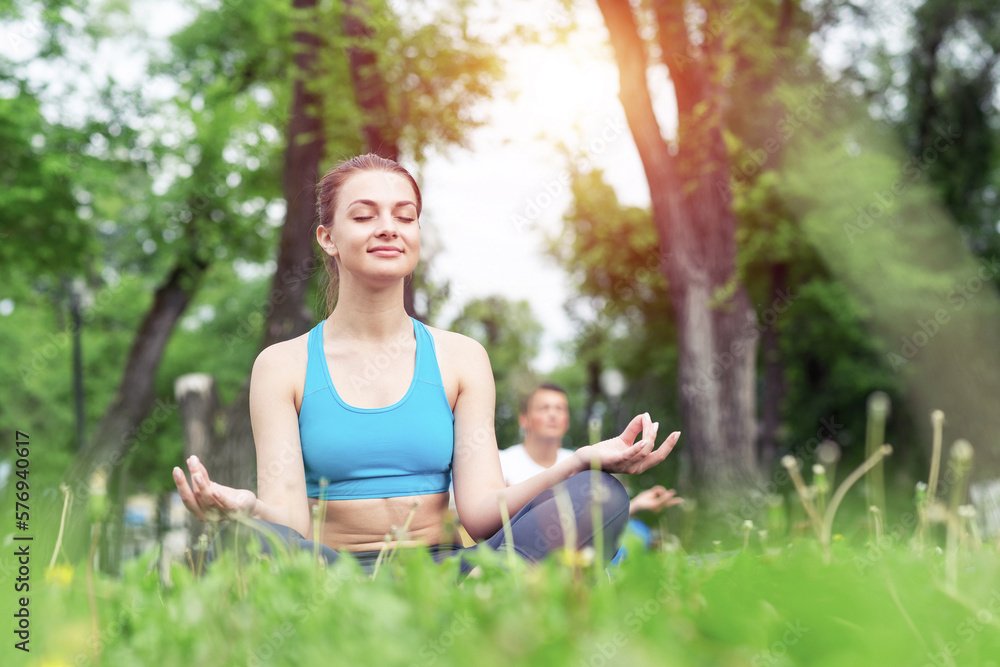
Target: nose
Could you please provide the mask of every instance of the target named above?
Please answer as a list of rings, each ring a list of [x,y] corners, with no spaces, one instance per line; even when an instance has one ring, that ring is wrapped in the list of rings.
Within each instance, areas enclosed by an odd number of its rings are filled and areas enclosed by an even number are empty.
[[[383,212],[378,215],[375,235],[379,237],[385,237],[394,238],[398,236],[398,231],[397,224],[392,215],[391,212]]]

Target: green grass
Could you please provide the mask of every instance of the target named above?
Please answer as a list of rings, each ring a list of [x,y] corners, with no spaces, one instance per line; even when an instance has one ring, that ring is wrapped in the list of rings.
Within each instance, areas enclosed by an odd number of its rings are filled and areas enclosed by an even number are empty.
[[[831,564],[825,564],[816,539],[804,538],[766,553],[755,538],[747,551],[697,559],[680,552],[635,552],[608,577],[551,560],[537,567],[509,568],[504,554],[482,554],[482,576],[457,584],[457,562],[435,565],[421,553],[400,552],[373,582],[348,559],[331,567],[317,567],[306,553],[270,561],[223,558],[199,577],[180,564],[171,569],[171,586],[162,585],[148,556],[129,562],[122,579],[96,576],[94,599],[98,615],[98,663],[93,663],[92,621],[83,565],[76,566],[68,583],[51,582],[33,587],[31,652],[28,656],[4,646],[4,665],[12,653],[19,664],[44,665],[569,665],[751,665],[988,665],[1000,662],[1000,560],[995,547],[963,551],[957,592],[946,593],[943,555],[931,547],[918,554],[907,544],[850,547],[842,540],[834,542]],[[33,581],[40,581],[44,563],[37,562]]]

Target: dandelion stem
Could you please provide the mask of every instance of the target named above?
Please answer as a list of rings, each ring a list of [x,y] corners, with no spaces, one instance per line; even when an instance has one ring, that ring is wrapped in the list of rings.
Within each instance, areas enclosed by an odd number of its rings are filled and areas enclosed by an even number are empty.
[[[824,516],[823,527],[821,542],[828,558],[832,532],[832,525],[838,508],[849,489],[867,472],[881,462],[883,458],[892,453],[892,447],[888,444],[883,444],[842,482],[832,497]]]
[[[947,517],[947,533],[945,563],[946,579],[946,587],[951,591],[957,591],[958,563],[958,534],[960,526],[960,520],[958,509],[965,494],[965,485],[971,466],[973,454],[973,447],[965,440],[961,439],[955,441],[950,450],[950,465],[954,474],[955,481],[952,487],[951,502]]]
[[[208,537],[205,533],[201,533],[198,538],[199,556],[198,566],[196,576],[199,577],[203,575],[205,558],[209,547],[209,541]]]
[[[93,577],[94,561],[98,546],[101,529],[101,522],[95,522],[92,527],[91,543],[86,565],[86,585],[91,619],[92,647],[94,664],[100,664],[100,631]]]
[[[554,491],[555,500],[563,535],[564,549],[569,550],[575,550],[577,545],[577,533],[575,520],[572,508],[572,502],[567,490],[563,485],[558,485]]]
[[[315,563],[319,558],[319,549],[321,533],[320,513],[321,509],[321,505],[324,501],[320,500],[317,504],[312,507],[313,541],[313,559]],[[320,497],[322,499],[322,493]]]
[[[931,466],[927,492],[927,505],[934,503],[937,489],[942,445],[944,414],[941,410],[936,410],[932,412],[931,419],[933,429],[932,456]]]
[[[602,508],[604,488],[600,475],[601,471],[598,459],[593,459],[591,463],[591,497],[593,542],[595,553],[594,570],[595,582],[599,571],[598,563],[604,563],[604,542]]]
[[[319,499],[313,511],[313,524],[314,562],[319,562],[320,545],[322,541],[322,532],[325,524],[326,504],[326,488],[330,485],[326,477],[321,477],[319,481],[320,490]]]
[[[782,460],[782,464],[788,471],[807,514],[813,529],[818,539],[822,540],[822,521],[815,508],[809,496],[809,492],[799,471],[797,460],[792,456],[785,456]]]
[[[71,490],[69,486],[65,484],[60,484],[60,489],[64,495],[64,501],[57,538],[50,562],[48,567],[51,569],[55,564],[59,552],[61,548],[61,544],[63,536],[65,524],[71,497]]]
[[[385,553],[389,547],[389,543],[392,538],[391,534],[386,533],[384,537],[383,544],[376,559],[376,561],[371,576],[371,580],[375,580]]]
[[[877,390],[868,399],[868,414],[866,438],[866,458],[871,459],[884,442],[885,425],[890,405],[889,397],[883,392]],[[879,456],[866,481],[866,497],[868,506],[876,506],[884,514],[885,503],[884,490],[884,475]]]
[[[516,555],[514,548],[513,534],[510,524],[510,517],[505,498],[499,498],[499,508],[501,513],[504,536],[505,550],[507,557],[509,569],[512,573],[515,567],[516,559]]]
[[[415,501],[412,506],[410,511],[401,529],[393,525],[392,530],[395,534],[395,539],[393,544],[388,550],[388,554],[385,559],[386,567],[391,562],[396,552],[400,541],[408,535],[408,528],[420,505],[419,501]]]

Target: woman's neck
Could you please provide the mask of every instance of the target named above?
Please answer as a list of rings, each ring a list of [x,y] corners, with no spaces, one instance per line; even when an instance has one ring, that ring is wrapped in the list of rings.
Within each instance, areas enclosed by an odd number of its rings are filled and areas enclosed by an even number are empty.
[[[383,290],[361,290],[346,288],[342,285],[336,306],[327,320],[327,327],[332,335],[362,341],[381,341],[397,337],[403,329],[413,329],[403,305],[402,282],[398,284]]]

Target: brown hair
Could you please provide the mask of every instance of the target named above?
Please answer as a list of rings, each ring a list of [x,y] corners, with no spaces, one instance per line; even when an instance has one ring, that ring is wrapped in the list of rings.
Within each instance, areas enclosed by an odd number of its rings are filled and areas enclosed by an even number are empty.
[[[565,389],[559,385],[551,382],[543,382],[536,387],[522,399],[520,410],[520,415],[526,415],[530,406],[531,401],[538,392],[543,391],[552,391],[561,393],[568,399],[568,395]]]
[[[408,170],[392,160],[370,153],[351,158],[340,163],[327,172],[318,182],[316,192],[318,226],[330,226],[333,222],[338,195],[343,186],[351,176],[364,171],[380,171],[398,174],[405,177],[411,185],[415,194],[417,215],[418,219],[422,210],[422,198],[420,190],[415,180]],[[333,257],[328,257],[324,264],[329,279],[326,293],[327,311],[331,313],[337,299],[339,270]]]

